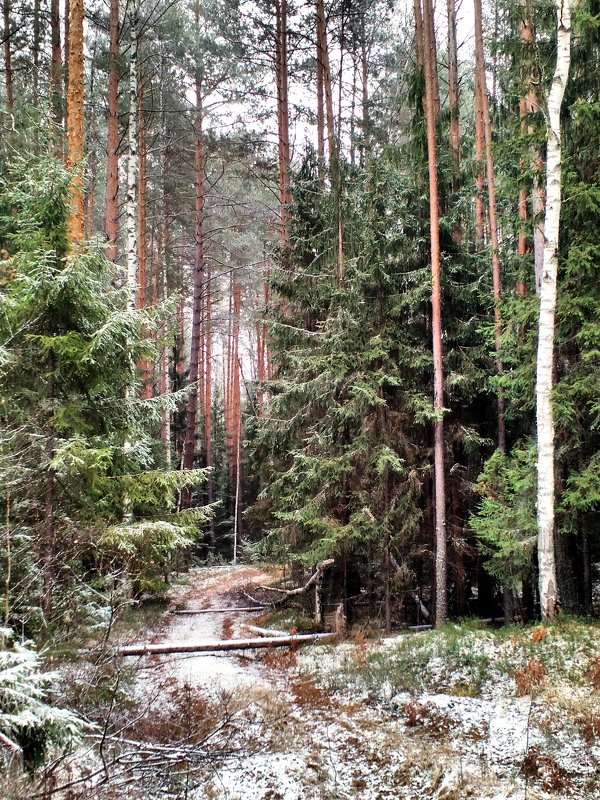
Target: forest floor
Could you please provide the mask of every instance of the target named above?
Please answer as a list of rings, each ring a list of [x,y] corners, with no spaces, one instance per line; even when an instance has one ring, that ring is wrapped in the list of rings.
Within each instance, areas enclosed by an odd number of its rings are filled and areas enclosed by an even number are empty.
[[[358,632],[346,643],[302,648],[202,655],[147,656],[136,660],[136,694],[148,699],[153,730],[163,727],[167,738],[175,715],[205,717],[202,744],[207,755],[186,785],[185,797],[196,800],[347,800],[423,800],[574,798],[600,800],[600,628],[576,620],[548,628],[512,628],[494,632],[470,624],[382,639],[370,639]],[[195,569],[171,590],[171,608],[216,608],[246,605],[256,586],[274,578],[257,567],[228,566]],[[256,613],[213,614],[181,616],[165,613],[151,632],[153,641],[183,641],[245,637],[243,623],[266,624]],[[287,627],[278,614],[276,628]]]

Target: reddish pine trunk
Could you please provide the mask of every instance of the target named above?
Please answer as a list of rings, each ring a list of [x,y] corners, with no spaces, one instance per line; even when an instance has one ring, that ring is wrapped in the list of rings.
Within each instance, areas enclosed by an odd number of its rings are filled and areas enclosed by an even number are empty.
[[[477,251],[481,251],[485,243],[485,217],[483,164],[484,158],[484,128],[482,102],[482,93],[480,88],[481,76],[476,68],[475,79],[475,94],[474,98],[475,116],[475,151],[476,173],[475,220],[475,246]]]
[[[291,161],[289,126],[288,73],[288,41],[287,18],[287,0],[277,0],[276,5],[276,72],[278,101],[277,106],[279,139],[278,144],[279,178],[279,196],[281,208],[281,226],[280,230],[281,246],[285,261],[290,261],[287,252],[289,248],[289,226],[291,217],[289,207],[291,203],[290,182],[289,170]]]
[[[118,204],[118,155],[119,137],[118,124],[119,58],[119,0],[110,0],[110,20],[109,27],[110,37],[108,91],[107,144],[107,157],[106,168],[107,172],[106,189],[105,230],[107,241],[107,258],[113,263],[117,257],[118,217],[119,213]]]
[[[460,146],[460,122],[459,105],[460,101],[459,90],[458,59],[455,0],[447,0],[448,32],[448,100],[450,108],[450,133],[449,137],[453,169],[453,190],[456,191],[460,170],[461,159]]]
[[[231,406],[232,448],[232,471],[234,479],[233,485],[235,492],[234,521],[235,551],[237,553],[241,535],[241,477],[240,460],[241,438],[241,396],[240,373],[239,340],[241,304],[241,284],[236,279],[233,290],[233,316],[232,339],[232,373],[231,380],[232,402]]]
[[[64,93],[65,101],[64,116],[66,121],[68,118],[69,88],[69,75],[70,67],[69,63],[70,41],[70,0],[64,0],[64,77]]]
[[[474,0],[475,40],[475,49],[476,69],[478,77],[477,85],[480,93],[480,106],[482,110],[486,160],[488,191],[488,206],[492,252],[492,265],[495,329],[496,371],[499,376],[503,373],[503,365],[501,357],[502,320],[500,307],[501,299],[501,271],[499,255],[499,246],[498,227],[495,186],[495,175],[492,148],[491,123],[485,78],[485,67],[483,41],[481,0]],[[497,395],[497,412],[498,448],[502,453],[506,452],[505,409],[503,391],[499,387]]]
[[[437,66],[431,0],[424,0],[423,15],[423,46],[425,81],[425,112],[427,127],[427,138],[430,208],[431,262],[432,286],[432,325],[434,384],[434,409],[438,416],[434,423],[435,514],[436,546],[436,626],[444,625],[447,615],[447,552],[445,506],[444,427],[443,419],[444,397],[442,341],[440,247],[438,178],[437,171],[436,112]]]
[[[83,0],[73,0],[70,6],[71,16],[69,27],[69,73],[67,133],[67,167],[73,171],[71,186],[68,232],[70,247],[77,247],[83,243],[85,232],[85,216],[83,182],[84,137],[84,80],[83,29],[84,13]]]
[[[205,418],[205,447],[206,465],[209,469],[213,467],[212,448],[212,367],[211,363],[212,357],[212,299],[211,290],[212,284],[210,267],[207,267],[205,301],[206,310],[205,325],[205,346],[206,350],[205,367],[205,376],[204,380],[205,386],[204,408]],[[210,505],[213,501],[213,477],[210,471],[207,478],[207,500]],[[214,522],[212,517],[209,522],[209,531],[211,546],[214,550],[215,540]]]

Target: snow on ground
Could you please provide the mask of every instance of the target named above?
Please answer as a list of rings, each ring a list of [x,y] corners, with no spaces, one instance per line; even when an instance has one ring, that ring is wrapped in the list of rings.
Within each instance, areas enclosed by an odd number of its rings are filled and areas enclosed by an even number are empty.
[[[478,692],[466,692],[474,667],[461,666],[460,644],[452,675],[446,675],[447,659],[432,652],[425,665],[432,689],[398,690],[393,677],[375,676],[376,685],[352,675],[357,663],[365,667],[368,653],[393,658],[400,639],[395,637],[367,647],[351,643],[306,647],[294,655],[287,650],[184,656],[165,656],[141,659],[150,677],[146,688],[164,677],[211,692],[227,690],[255,711],[258,722],[241,727],[248,739],[237,741],[241,754],[218,768],[208,768],[191,796],[195,800],[468,800],[568,800],[600,800],[599,748],[584,741],[572,726],[564,726],[553,705],[532,696],[516,697],[513,679],[492,670]],[[186,584],[175,588],[172,600],[179,607],[230,607],[242,585],[268,583],[270,576],[252,567],[222,567],[194,570]],[[242,637],[244,621],[255,621],[252,614],[208,614],[195,616],[167,615],[157,637],[162,641],[185,641]],[[521,769],[527,751],[542,754],[533,766],[536,776],[527,783]],[[498,656],[492,636],[477,642],[477,657],[485,651],[492,665]],[[466,650],[465,663],[477,661]],[[555,778],[556,788],[548,788]]]

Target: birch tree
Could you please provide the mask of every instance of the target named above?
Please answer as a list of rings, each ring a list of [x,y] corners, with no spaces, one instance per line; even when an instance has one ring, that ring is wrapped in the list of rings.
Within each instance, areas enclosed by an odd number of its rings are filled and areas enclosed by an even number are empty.
[[[562,155],[561,150],[561,109],[569,72],[571,51],[571,11],[574,0],[557,0],[557,60],[548,101],[547,126],[547,159],[545,237],[541,282],[536,377],[537,454],[537,513],[540,604],[543,618],[551,619],[556,615],[558,601],[554,545],[555,527],[554,424],[552,402],[554,359],[554,336],[557,287],[559,233],[561,206]]]

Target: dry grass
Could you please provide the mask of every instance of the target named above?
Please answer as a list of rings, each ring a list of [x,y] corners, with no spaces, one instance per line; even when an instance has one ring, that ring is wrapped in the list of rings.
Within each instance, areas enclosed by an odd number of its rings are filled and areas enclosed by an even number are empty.
[[[517,687],[516,696],[524,696],[536,694],[542,689],[547,675],[547,671],[546,667],[542,661],[536,658],[531,658],[526,665],[514,670],[513,675]]]
[[[553,758],[541,754],[537,745],[529,748],[522,765],[521,771],[527,778],[534,778],[540,781],[543,789],[546,791],[564,789],[570,786],[570,782],[568,774]]]

